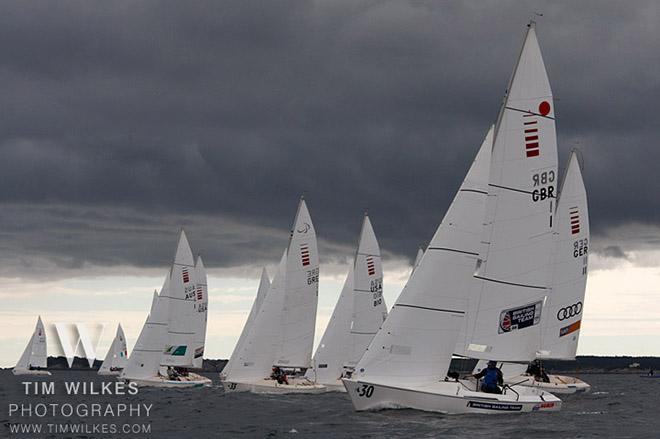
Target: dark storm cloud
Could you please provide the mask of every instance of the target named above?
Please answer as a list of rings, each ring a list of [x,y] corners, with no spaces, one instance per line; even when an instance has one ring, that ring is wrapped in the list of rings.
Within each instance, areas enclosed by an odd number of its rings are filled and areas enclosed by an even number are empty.
[[[627,260],[628,258],[627,254],[619,246],[614,245],[608,246],[603,249],[599,254],[603,255],[604,257],[618,259],[623,259]]]
[[[524,26],[534,10],[544,12],[537,28],[556,101],[561,160],[574,146],[583,150],[593,232],[597,235],[625,223],[658,223],[656,166],[660,160],[657,103],[660,99],[660,14],[656,2],[357,2],[158,2],[3,2],[0,18],[0,176],[0,200],[12,208],[0,217],[6,238],[12,229],[12,250],[27,261],[37,255],[67,266],[133,264],[143,266],[162,264],[163,251],[146,251],[185,222],[209,234],[207,264],[229,266],[267,257],[277,259],[300,194],[305,191],[319,235],[340,250],[356,241],[362,212],[368,208],[383,249],[412,257],[418,244],[430,239],[496,113],[524,34]],[[235,243],[243,241],[264,250],[240,253]]]

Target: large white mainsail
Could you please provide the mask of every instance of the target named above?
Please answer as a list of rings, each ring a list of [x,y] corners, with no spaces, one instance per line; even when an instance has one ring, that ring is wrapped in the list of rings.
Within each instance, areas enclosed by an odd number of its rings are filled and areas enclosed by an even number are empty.
[[[557,203],[557,211],[554,219],[555,241],[552,287],[547,299],[542,328],[541,346],[537,357],[574,361],[578,343],[587,277],[589,234],[589,221],[586,191],[577,154],[572,152]]]
[[[288,246],[283,255],[276,274],[241,348],[235,352],[230,362],[232,366],[226,375],[221,376],[226,390],[285,393],[292,392],[320,392],[325,390],[324,386],[315,385],[306,380],[291,379],[288,384],[269,379],[271,368],[280,367],[291,371],[297,369],[305,370],[311,366],[311,355],[313,344],[318,294],[319,267],[316,234],[305,201],[301,199],[291,232]]]
[[[480,244],[480,234],[484,199],[487,193],[488,170],[492,141],[492,128],[487,135],[469,171],[421,260],[385,321],[356,367],[356,379],[374,383],[395,384],[405,386],[423,386],[441,381],[445,378],[469,304],[465,291],[471,283]]]
[[[209,302],[206,270],[201,257],[199,255],[194,269],[195,287],[194,320],[195,337],[194,335],[194,344],[193,367],[200,370],[203,366],[203,359],[207,326],[208,300]]]
[[[339,378],[343,375],[345,370],[352,370],[362,356],[371,340],[382,324],[387,315],[387,310],[382,293],[382,284],[383,276],[380,249],[369,217],[365,214],[356,254],[334,311],[314,357],[314,370],[309,370],[307,376],[323,384],[338,385]]]
[[[121,325],[119,323],[116,334],[111,345],[99,370],[98,373],[102,375],[121,371],[126,366],[128,357],[126,339]]]
[[[495,128],[483,240],[484,245],[480,252],[481,260],[475,275],[475,293],[470,296],[478,298],[478,312],[473,322],[470,318],[468,332],[470,336],[465,350],[468,357],[509,361],[528,361],[534,357],[539,346],[543,305],[548,290],[552,245],[552,220],[554,215],[557,177],[557,148],[552,94],[536,36],[534,24],[531,22]]]
[[[362,356],[369,344],[387,316],[387,310],[383,296],[383,274],[380,248],[369,217],[365,214],[354,264],[353,309],[349,343],[345,366],[354,367]]]
[[[264,266],[261,276],[259,285],[257,290],[257,294],[254,301],[250,312],[237,342],[228,362],[222,370],[222,376],[227,377],[232,369],[236,367],[239,358],[245,346],[245,341],[254,323],[254,321],[261,308],[262,304],[271,284],[266,268]]]
[[[305,200],[301,198],[291,232],[287,255],[286,271],[284,281],[285,292],[280,331],[281,341],[276,352],[274,364],[278,366],[297,368],[310,368],[313,347],[318,299],[319,263],[316,234]]]
[[[163,356],[163,364],[168,366],[193,367],[195,331],[196,327],[195,310],[196,293],[195,288],[195,275],[194,258],[184,231],[182,229],[174,261],[170,273],[170,284],[168,289],[160,295],[161,299],[168,301],[168,316],[167,339]]]
[[[45,369],[47,366],[47,341],[44,326],[40,316],[39,316],[33,333],[24,351],[14,369],[15,373],[19,371],[28,371],[35,368]]]

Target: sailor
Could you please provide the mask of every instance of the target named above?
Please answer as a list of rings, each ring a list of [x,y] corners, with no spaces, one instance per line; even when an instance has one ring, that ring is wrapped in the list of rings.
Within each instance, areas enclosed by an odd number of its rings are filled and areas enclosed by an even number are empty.
[[[483,377],[483,382],[481,386],[481,391],[488,393],[501,394],[502,392],[499,386],[503,385],[503,375],[501,370],[497,366],[496,362],[492,360],[488,362],[488,367],[483,369],[478,373],[473,376],[478,379],[482,379]]]
[[[271,378],[275,380],[280,384],[289,384],[287,376],[281,368],[277,366],[273,366],[272,371]]]
[[[536,381],[543,382],[550,382],[549,376],[547,374],[540,360],[536,359],[530,363],[526,371],[527,374],[533,376]]]

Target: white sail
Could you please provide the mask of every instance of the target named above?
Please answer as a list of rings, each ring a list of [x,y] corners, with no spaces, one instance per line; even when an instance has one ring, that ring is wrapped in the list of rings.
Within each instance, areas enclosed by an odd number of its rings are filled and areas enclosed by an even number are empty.
[[[445,378],[464,320],[464,315],[469,309],[469,299],[465,293],[471,283],[479,249],[481,224],[492,141],[492,128],[485,139],[468,173],[420,262],[385,321],[356,367],[355,379],[409,386],[422,386],[435,383]]]
[[[169,301],[161,297],[161,295],[166,295],[169,287],[170,276],[168,274],[162,287],[160,295],[154,292],[150,312],[137,340],[126,365],[122,373],[122,377],[133,379],[151,378],[157,375],[163,354],[163,348],[167,341],[167,328],[169,315],[168,308]]]
[[[276,351],[279,351],[282,340],[280,333],[281,329],[280,325],[285,292],[285,281],[287,261],[287,250],[285,250],[280,261],[277,271],[251,326],[246,325],[245,329],[247,333],[242,346],[234,352],[230,361],[232,365],[226,374],[226,381],[251,381],[264,379],[270,375]]]
[[[284,279],[284,299],[280,330],[281,342],[276,353],[274,364],[278,366],[289,367],[307,368],[311,366],[311,360],[314,338],[318,296],[319,262],[315,230],[304,199],[301,199],[291,232],[287,255],[286,271]]]
[[[35,329],[23,353],[15,367],[15,369],[28,369],[36,367],[41,368],[47,368],[47,341],[44,326],[40,316],[39,317]]]
[[[540,324],[544,300],[548,291],[550,258],[552,247],[552,218],[554,214],[557,177],[557,148],[552,95],[533,24],[531,23],[496,126],[492,154],[486,216],[483,238],[484,246],[480,253],[482,260],[475,276],[479,310],[467,348],[469,357],[509,361],[528,361],[534,357],[540,342]]]
[[[203,366],[203,359],[207,326],[208,300],[209,302],[206,270],[201,257],[199,255],[194,269],[195,285],[194,319],[194,325],[195,333],[194,342],[193,367],[200,370]]]
[[[362,356],[369,344],[387,316],[387,310],[383,296],[383,275],[380,249],[369,217],[365,214],[363,222],[359,243],[354,262],[353,311],[348,350],[345,365],[349,367],[354,367]]]
[[[196,299],[195,271],[193,255],[184,231],[182,229],[173,265],[170,272],[169,287],[164,294],[160,293],[160,298],[169,302],[167,306],[169,314],[168,318],[167,339],[163,355],[162,364],[168,366],[193,367],[195,329],[195,303]]]
[[[256,296],[245,324],[228,362],[223,369],[222,373],[225,377],[229,375],[230,370],[234,368],[245,345],[245,341],[257,315],[258,314],[264,299],[271,285],[266,268],[264,267],[262,271],[261,277]]]
[[[127,360],[127,348],[126,339],[120,323],[117,329],[116,335],[111,345],[99,370],[100,375],[101,374],[122,369],[126,366]]]
[[[313,367],[307,371],[306,376],[310,380],[321,383],[335,383],[343,373],[343,369],[349,352],[351,326],[353,311],[353,286],[354,266],[351,266],[341,292],[330,319],[313,358]]]
[[[557,211],[554,221],[555,244],[552,286],[545,307],[541,345],[538,357],[566,360],[574,360],[578,343],[587,277],[589,234],[589,219],[586,192],[579,163],[576,154],[572,152],[557,204]]]

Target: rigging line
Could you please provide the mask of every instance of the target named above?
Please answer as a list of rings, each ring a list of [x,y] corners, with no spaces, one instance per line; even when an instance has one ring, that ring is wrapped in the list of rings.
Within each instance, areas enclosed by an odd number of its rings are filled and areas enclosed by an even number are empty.
[[[486,281],[503,284],[528,288],[547,290],[547,288],[548,287],[523,284],[516,283],[492,279],[476,275],[473,277],[479,279]]]
[[[449,313],[461,314],[465,314],[465,311],[453,310],[444,309],[428,307],[414,305],[404,304],[396,304],[393,306],[404,307],[405,307],[417,309],[429,310],[433,311]]]
[[[555,118],[549,116],[545,116],[541,114],[527,110],[518,109],[513,107],[505,106],[505,110],[506,109],[523,113],[537,116],[551,120],[555,120]]]

